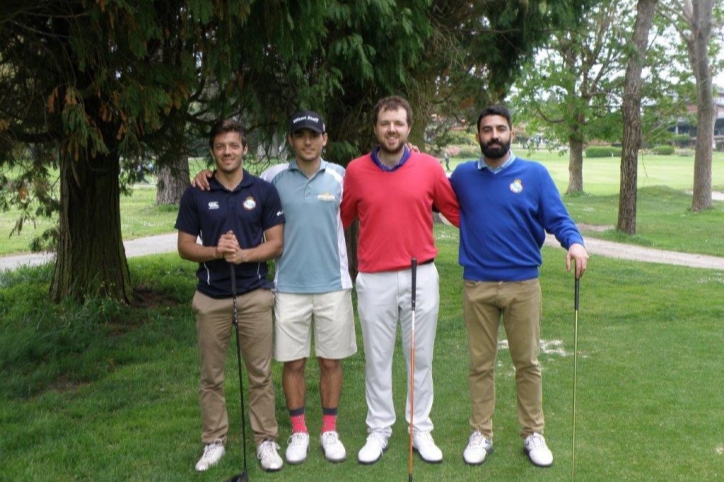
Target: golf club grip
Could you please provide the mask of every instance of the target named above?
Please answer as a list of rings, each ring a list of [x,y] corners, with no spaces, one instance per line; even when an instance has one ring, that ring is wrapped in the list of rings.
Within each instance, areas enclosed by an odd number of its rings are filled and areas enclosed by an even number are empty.
[[[233,263],[229,263],[230,269],[231,284],[232,290],[232,296],[236,298],[236,281],[235,270],[235,266]]]
[[[416,305],[416,284],[417,262],[417,258],[411,258],[411,308],[414,312]]]
[[[579,311],[579,305],[580,283],[580,278],[576,277],[575,276],[574,295],[574,307],[575,311]]]

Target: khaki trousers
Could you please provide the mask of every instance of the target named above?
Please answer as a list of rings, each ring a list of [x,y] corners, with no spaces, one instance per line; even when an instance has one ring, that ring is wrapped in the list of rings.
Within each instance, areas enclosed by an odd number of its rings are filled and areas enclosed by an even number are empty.
[[[273,344],[273,322],[272,315],[274,296],[270,290],[259,289],[237,296],[237,309],[242,356],[249,381],[248,400],[250,423],[257,445],[266,440],[275,440],[278,435],[278,427],[275,415],[275,397],[271,374],[271,364]],[[201,367],[200,401],[202,420],[202,442],[207,445],[217,439],[225,441],[228,430],[228,420],[223,389],[225,363],[233,330],[232,321],[232,299],[213,299],[197,291],[193,299],[192,306],[196,315],[197,335]]]
[[[524,438],[534,432],[543,433],[544,421],[542,406],[542,382],[540,366],[538,360],[540,337],[540,326],[542,299],[538,278],[519,282],[464,282],[464,316],[467,330],[470,367],[468,379],[472,408],[470,423],[472,429],[478,431],[490,441],[493,437],[492,417],[495,405],[495,390],[494,369],[498,344],[498,333],[501,317],[505,328],[510,352],[515,371],[517,395],[517,415],[521,428],[520,435]]]

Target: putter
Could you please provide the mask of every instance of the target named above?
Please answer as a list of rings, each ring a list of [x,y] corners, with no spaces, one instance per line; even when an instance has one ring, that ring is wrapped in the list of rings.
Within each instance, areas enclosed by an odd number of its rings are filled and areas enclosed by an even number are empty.
[[[577,381],[577,357],[578,351],[577,347],[578,343],[578,318],[579,304],[580,280],[576,275],[575,279],[574,296],[574,348],[573,359],[574,363],[573,378],[573,390],[572,413],[572,481],[575,480],[575,458],[576,436],[576,403]]]
[[[411,323],[410,346],[410,414],[409,439],[409,482],[413,482],[413,469],[414,465],[413,448],[414,416],[414,380],[415,358],[415,322],[416,300],[416,281],[417,259],[412,257],[411,262]]]
[[[230,270],[232,290],[232,299],[233,313],[232,322],[235,329],[238,366],[238,372],[240,388],[240,403],[242,435],[243,459],[243,469],[242,473],[232,476],[227,482],[248,482],[247,465],[247,452],[246,439],[244,397],[243,382],[241,366],[242,366],[239,328],[238,323],[237,300],[236,287],[235,268],[235,264],[230,264]]]

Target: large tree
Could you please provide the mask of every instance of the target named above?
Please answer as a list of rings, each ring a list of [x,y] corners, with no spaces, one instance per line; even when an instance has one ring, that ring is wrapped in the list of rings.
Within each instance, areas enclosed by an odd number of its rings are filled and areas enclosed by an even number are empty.
[[[519,90],[515,98],[531,130],[540,130],[552,143],[561,142],[566,144],[569,158],[569,180],[567,194],[583,192],[583,151],[586,144],[593,139],[614,140],[620,133],[620,118],[617,113],[622,89],[622,80],[620,73],[625,65],[626,51],[625,47],[633,21],[633,3],[629,1],[617,2],[600,2],[585,9],[582,15],[568,26],[552,33],[549,40],[525,70],[525,74],[516,85]]]
[[[270,49],[271,42],[288,47],[284,54],[303,58],[310,49],[304,43],[294,44],[302,27],[312,40],[321,33],[315,1],[300,1],[271,5],[248,1],[211,3],[201,0],[152,2],[143,0],[94,2],[79,0],[63,0],[12,5],[13,11],[1,17],[0,40],[0,163],[21,165],[27,155],[20,146],[46,146],[38,151],[47,155],[33,159],[39,166],[57,166],[60,172],[59,237],[51,295],[55,301],[67,297],[81,299],[90,294],[101,294],[130,303],[133,292],[121,238],[119,203],[121,165],[136,165],[148,146],[160,145],[159,138],[175,136],[171,127],[182,121],[206,125],[218,115],[230,116],[259,107],[254,91],[245,91],[245,82],[265,82],[282,77],[279,71],[255,71],[257,59],[281,55]],[[194,111],[201,114],[189,119],[187,107],[193,102],[202,106]],[[12,188],[27,191],[35,184],[18,182]],[[259,62],[260,67],[269,69],[269,63]]]
[[[51,297],[56,300],[69,296],[78,299],[97,293],[130,303],[133,292],[121,239],[119,201],[121,172],[132,173],[153,153],[162,164],[172,166],[188,152],[188,141],[205,137],[209,124],[220,117],[238,117],[248,126],[250,138],[267,145],[284,130],[289,113],[302,106],[324,106],[352,86],[359,90],[379,86],[379,93],[401,91],[416,63],[420,61],[429,29],[427,0],[357,2],[301,0],[272,2],[239,1],[210,3],[205,0],[147,1],[143,0],[94,2],[79,0],[12,5],[13,11],[0,17],[0,135],[2,162],[19,166],[28,158],[22,146],[44,146],[27,171],[12,187],[16,193],[26,193],[41,185],[39,173],[48,173],[47,166],[57,166],[60,172],[59,239]]]
[[[721,28],[724,17],[724,5],[713,0],[668,0],[661,2],[660,11],[678,33],[685,47],[690,70],[695,80],[695,96],[697,109],[696,120],[696,146],[695,150],[692,210],[697,211],[710,208],[712,204],[712,185],[711,174],[714,127],[717,113],[713,92],[713,75],[710,50],[716,53],[722,46],[715,41],[716,28]]]
[[[133,294],[121,238],[119,200],[121,172],[128,177],[152,155],[163,164],[171,166],[189,152],[193,142],[204,138],[210,123],[220,117],[238,117],[248,126],[252,140],[266,147],[279,143],[289,115],[297,108],[312,107],[326,115],[332,140],[326,156],[343,164],[372,145],[371,108],[379,97],[397,92],[412,99],[416,112],[416,135],[420,139],[433,96],[441,93],[454,101],[453,111],[484,102],[490,97],[483,87],[489,84],[502,93],[520,61],[545,34],[545,26],[570,11],[566,1],[478,1],[380,0],[301,0],[209,2],[205,0],[150,1],[146,0],[60,0],[14,4],[0,19],[0,162],[18,165],[30,158],[29,174],[11,186],[18,197],[28,191],[50,197],[41,176],[54,166],[60,170],[59,243],[51,294],[55,301],[68,296],[78,299],[97,292],[129,303]],[[465,97],[450,95],[455,84],[465,79]],[[29,146],[40,155],[29,156],[22,148]],[[456,73],[462,65],[470,70]]]
[[[623,128],[622,155],[621,159],[619,209],[618,213],[617,230],[632,235],[636,233],[637,179],[638,157],[642,142],[641,113],[641,94],[642,72],[648,47],[648,40],[649,32],[652,26],[657,0],[638,0],[635,25],[629,49],[630,56],[626,70],[622,108]]]

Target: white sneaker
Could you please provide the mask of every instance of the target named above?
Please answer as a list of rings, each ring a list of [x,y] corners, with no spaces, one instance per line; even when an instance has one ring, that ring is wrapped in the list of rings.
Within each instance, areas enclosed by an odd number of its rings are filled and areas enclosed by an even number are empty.
[[[388,442],[388,437],[380,433],[372,432],[367,438],[366,444],[360,450],[358,454],[358,460],[360,464],[367,464],[367,465],[376,463],[381,457],[384,452],[387,448]]]
[[[257,449],[257,457],[260,461],[261,468],[268,472],[272,472],[280,470],[283,466],[283,462],[277,451],[280,449],[279,445],[270,440],[265,440]]]
[[[218,463],[224,454],[225,450],[223,443],[221,439],[216,439],[215,441],[205,446],[203,454],[196,464],[195,467],[196,471],[202,472],[207,470]]]
[[[492,442],[484,437],[479,431],[474,431],[469,438],[469,442],[463,453],[463,457],[465,462],[470,465],[479,465],[483,463],[488,453],[492,452],[493,449]]]
[[[429,463],[438,463],[442,461],[443,455],[440,449],[436,445],[429,431],[415,431],[413,434],[413,446],[419,453],[423,460]]]
[[[320,438],[320,442],[324,453],[325,459],[331,462],[341,462],[346,460],[346,449],[340,440],[337,431],[328,431],[323,433]]]
[[[289,464],[300,464],[306,460],[309,444],[309,435],[305,432],[295,432],[289,437],[288,444],[286,451],[286,459]]]
[[[546,443],[543,435],[537,433],[533,433],[527,437],[524,442],[524,447],[532,463],[539,467],[548,467],[552,465],[553,461],[553,456]]]

